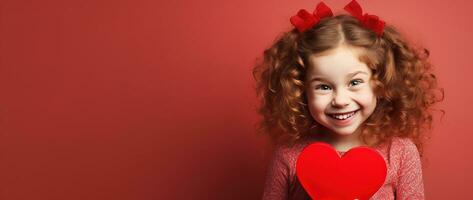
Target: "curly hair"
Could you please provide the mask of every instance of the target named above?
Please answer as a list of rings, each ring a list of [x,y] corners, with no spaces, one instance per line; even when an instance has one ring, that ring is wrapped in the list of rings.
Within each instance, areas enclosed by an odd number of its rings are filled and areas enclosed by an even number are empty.
[[[255,89],[259,102],[258,112],[262,117],[257,126],[257,133],[268,133],[273,143],[281,143],[292,144],[310,134],[311,126],[317,122],[311,117],[308,108],[305,90],[307,86],[305,79],[309,56],[336,48],[342,44],[365,49],[360,56],[360,61],[365,62],[372,71],[373,90],[378,99],[375,110],[371,116],[359,127],[361,132],[360,136],[365,143],[371,146],[390,141],[394,137],[408,137],[415,143],[421,156],[423,155],[423,145],[428,132],[432,127],[434,105],[444,99],[444,89],[438,87],[437,79],[432,70],[432,64],[428,61],[429,51],[424,48],[416,48],[408,43],[392,25],[386,25],[382,36],[378,37],[374,32],[361,26],[356,18],[349,15],[340,14],[336,16],[322,19],[318,24],[301,33],[294,29],[284,33],[277,38],[272,46],[264,51],[263,58],[259,58],[253,69],[253,75],[256,81]],[[439,110],[444,114],[445,110]]]

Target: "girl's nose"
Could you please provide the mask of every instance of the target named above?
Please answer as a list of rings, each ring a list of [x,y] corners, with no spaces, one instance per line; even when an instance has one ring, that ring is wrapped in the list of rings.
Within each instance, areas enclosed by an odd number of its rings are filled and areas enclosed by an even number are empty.
[[[350,100],[349,95],[344,91],[339,91],[335,93],[334,98],[333,98],[331,103],[333,107],[344,107],[348,105]]]

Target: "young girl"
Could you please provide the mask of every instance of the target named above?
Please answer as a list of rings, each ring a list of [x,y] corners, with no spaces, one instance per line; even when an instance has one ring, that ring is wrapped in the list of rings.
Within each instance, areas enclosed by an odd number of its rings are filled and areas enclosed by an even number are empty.
[[[383,200],[392,199],[424,199],[424,191],[421,160],[423,143],[427,131],[431,129],[433,105],[443,100],[443,90],[437,87],[437,80],[427,59],[429,54],[426,49],[419,50],[410,45],[393,26],[387,24],[375,15],[364,15],[356,1],[352,1],[344,8],[350,13],[334,16],[325,4],[319,3],[313,14],[302,9],[290,19],[295,28],[281,35],[270,48],[264,51],[264,59],[253,68],[253,74],[257,82],[256,89],[261,102],[259,112],[263,117],[258,129],[259,133],[269,133],[276,147],[269,166],[263,196],[263,200],[288,199],[311,199],[297,178],[295,170],[297,157],[304,147],[313,142],[324,142],[329,144],[342,155],[350,149],[359,146],[367,146],[376,150],[384,157],[388,170],[384,184],[371,199]]]

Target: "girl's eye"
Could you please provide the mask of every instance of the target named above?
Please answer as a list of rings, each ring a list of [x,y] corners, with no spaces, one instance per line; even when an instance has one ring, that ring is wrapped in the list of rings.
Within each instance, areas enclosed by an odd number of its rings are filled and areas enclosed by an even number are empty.
[[[326,90],[331,88],[329,86],[324,84],[321,84],[315,87],[317,88],[314,89],[319,89]]]
[[[352,85],[356,85],[354,86],[358,85],[363,82],[361,79],[355,79],[357,80],[353,80],[351,81]]]
[[[330,90],[331,88],[331,87],[325,84],[319,84],[321,85],[317,85],[315,89],[317,90],[321,89],[319,90]],[[363,81],[362,79],[354,79],[356,80],[352,80],[350,83],[351,85],[356,86],[364,82]]]

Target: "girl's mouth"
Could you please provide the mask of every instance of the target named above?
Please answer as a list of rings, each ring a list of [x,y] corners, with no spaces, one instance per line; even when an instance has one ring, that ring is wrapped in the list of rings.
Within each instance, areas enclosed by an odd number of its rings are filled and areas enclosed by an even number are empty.
[[[340,125],[344,125],[349,123],[354,117],[358,112],[360,110],[357,110],[350,113],[344,114],[328,114],[328,117],[329,115],[332,120],[333,118],[335,122]]]

